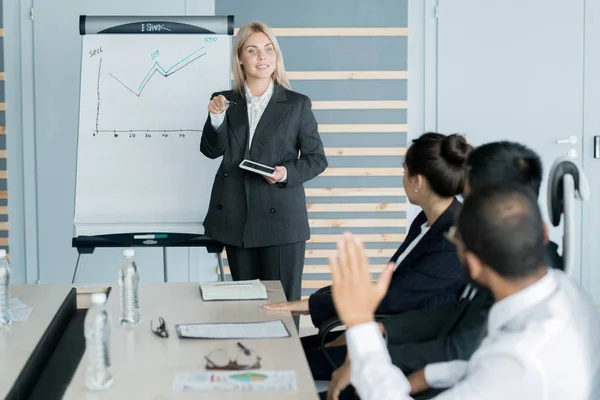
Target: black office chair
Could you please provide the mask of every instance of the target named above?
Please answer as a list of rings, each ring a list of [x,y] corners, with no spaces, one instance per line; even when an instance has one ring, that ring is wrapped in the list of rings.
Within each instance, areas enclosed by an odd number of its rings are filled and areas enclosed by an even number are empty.
[[[575,201],[578,200],[583,202],[589,200],[589,184],[581,166],[572,157],[560,157],[554,163],[550,171],[548,183],[548,210],[551,224],[557,228],[561,221],[561,216],[564,214],[562,255],[565,272],[570,275],[574,266],[576,246],[575,239]]]
[[[328,353],[327,348],[324,347],[328,334],[336,328],[343,326],[343,323],[335,316],[324,322],[318,329],[318,334],[319,338],[320,348],[323,354],[327,361],[334,370],[338,369],[342,365],[337,365]],[[385,314],[376,314],[374,319],[378,322],[390,316]]]

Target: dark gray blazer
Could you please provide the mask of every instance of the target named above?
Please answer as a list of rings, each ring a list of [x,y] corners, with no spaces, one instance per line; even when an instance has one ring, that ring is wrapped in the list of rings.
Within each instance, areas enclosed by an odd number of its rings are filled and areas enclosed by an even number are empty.
[[[208,212],[204,222],[205,234],[225,244],[247,248],[280,245],[301,242],[310,239],[310,234],[303,183],[322,173],[328,165],[309,98],[275,84],[272,96],[256,128],[251,148],[248,152],[249,125],[246,102],[244,96],[233,91],[216,92],[213,97],[221,94],[238,104],[229,106],[223,124],[216,131],[212,125],[209,116],[204,126],[199,150],[206,156],[212,159],[224,156],[214,180]],[[261,175],[241,169],[238,164],[245,158],[270,166],[285,166],[287,170],[287,183],[269,184]]]

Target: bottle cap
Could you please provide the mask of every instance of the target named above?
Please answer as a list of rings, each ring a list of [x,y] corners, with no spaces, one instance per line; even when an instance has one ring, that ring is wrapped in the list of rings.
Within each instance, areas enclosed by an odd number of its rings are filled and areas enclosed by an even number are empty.
[[[129,258],[130,258],[134,257],[135,253],[134,249],[125,249],[123,252],[123,256]]]
[[[102,305],[105,304],[106,300],[106,293],[100,292],[102,293],[93,293],[91,297],[91,300],[92,304],[98,305]]]
[[[5,258],[6,256],[6,250],[4,249],[0,249],[0,258]]]

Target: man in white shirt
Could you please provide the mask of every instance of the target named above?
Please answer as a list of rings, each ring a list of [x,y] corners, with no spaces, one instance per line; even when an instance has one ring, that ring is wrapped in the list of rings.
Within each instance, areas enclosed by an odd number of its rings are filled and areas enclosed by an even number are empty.
[[[388,267],[374,286],[370,281],[368,259],[359,240],[347,233],[338,244],[338,259],[330,260],[333,282],[332,291],[338,315],[347,326],[347,340],[352,372],[351,381],[362,400],[410,399],[410,393],[417,393],[429,387],[449,388],[435,399],[482,399],[591,400],[600,399],[600,317],[589,298],[561,271],[548,269],[544,262],[544,247],[545,229],[536,199],[524,187],[508,184],[499,184],[481,188],[473,192],[465,201],[450,239],[455,242],[459,256],[475,282],[490,289],[495,301],[488,318],[487,335],[469,361],[454,361],[428,365],[424,371],[407,378],[392,364],[379,328],[374,321],[374,310],[385,293],[393,270]]]

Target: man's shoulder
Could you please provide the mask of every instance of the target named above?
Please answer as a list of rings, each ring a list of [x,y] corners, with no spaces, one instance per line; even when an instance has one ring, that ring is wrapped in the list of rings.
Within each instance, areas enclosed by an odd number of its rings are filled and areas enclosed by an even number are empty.
[[[559,296],[556,301],[565,305],[565,308],[569,308],[564,312],[567,314],[572,314],[576,316],[581,316],[585,319],[592,318],[600,323],[600,315],[590,295],[582,289],[580,285],[571,278],[568,274],[563,271],[557,270],[551,270],[548,272],[553,275],[557,282],[559,287],[559,292],[563,297]]]
[[[590,296],[570,277],[561,270],[547,269],[551,279],[555,281],[556,285],[549,297],[532,308],[522,313],[506,326],[506,330],[520,333],[520,340],[523,344],[523,351],[535,351],[535,347],[542,350],[549,347],[558,346],[568,346],[574,351],[582,347],[590,347],[582,343],[588,340],[596,341],[600,335],[600,315]],[[528,346],[536,343],[532,348]]]

